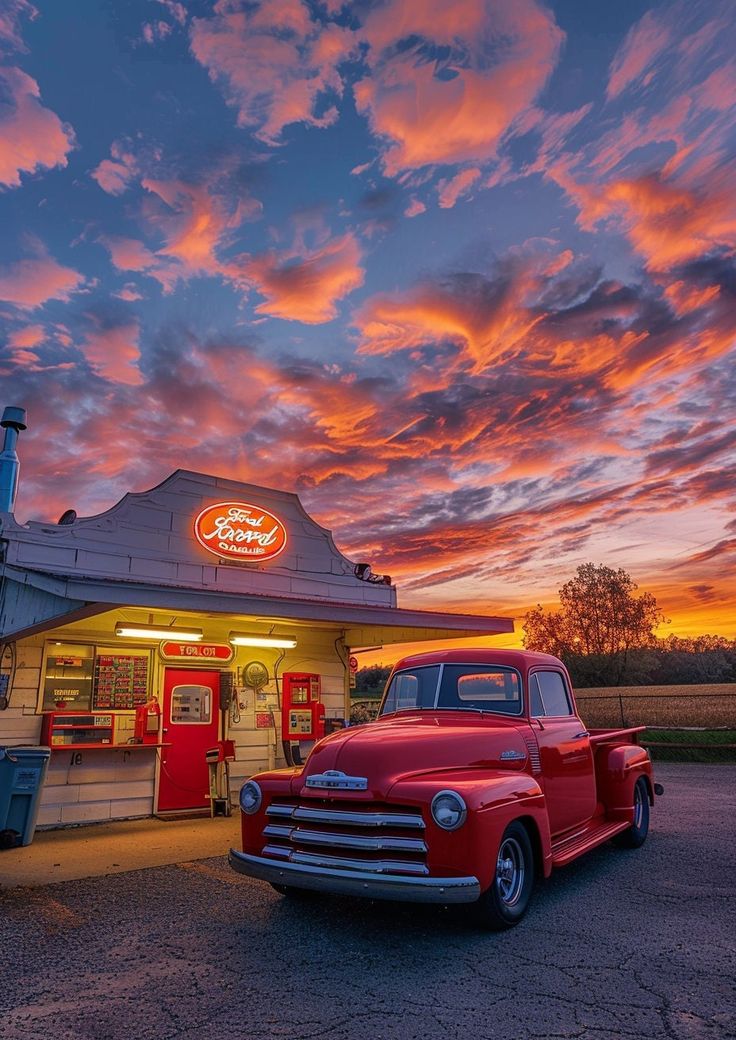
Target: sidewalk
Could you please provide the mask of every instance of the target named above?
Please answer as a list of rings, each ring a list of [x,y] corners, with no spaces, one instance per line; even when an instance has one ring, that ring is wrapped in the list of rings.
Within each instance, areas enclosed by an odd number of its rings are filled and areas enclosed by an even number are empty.
[[[97,824],[36,832],[33,842],[25,847],[0,851],[0,890],[19,886],[32,887],[59,882],[99,876],[225,855],[230,847],[240,848],[240,811],[235,811],[231,817],[222,817],[167,821],[153,818]]]

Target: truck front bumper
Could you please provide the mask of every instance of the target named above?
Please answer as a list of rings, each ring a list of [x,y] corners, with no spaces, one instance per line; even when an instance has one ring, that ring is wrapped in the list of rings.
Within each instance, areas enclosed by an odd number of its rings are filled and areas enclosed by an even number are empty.
[[[475,876],[438,878],[375,873],[375,872],[329,868],[284,862],[244,853],[230,849],[228,860],[231,867],[238,872],[273,884],[313,890],[321,892],[378,899],[441,904],[473,902],[480,897],[480,884]]]

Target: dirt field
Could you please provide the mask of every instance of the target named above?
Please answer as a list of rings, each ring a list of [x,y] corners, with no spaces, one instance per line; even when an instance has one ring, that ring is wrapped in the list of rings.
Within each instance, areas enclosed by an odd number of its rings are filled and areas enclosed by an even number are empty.
[[[592,688],[576,690],[576,699],[581,716],[590,727],[616,726],[622,724],[668,727],[736,727],[736,684],[702,684],[698,685],[686,685]]]

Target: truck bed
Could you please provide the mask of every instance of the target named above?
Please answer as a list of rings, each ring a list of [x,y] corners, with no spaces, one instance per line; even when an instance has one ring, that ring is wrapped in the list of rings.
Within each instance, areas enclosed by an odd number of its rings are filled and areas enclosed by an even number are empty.
[[[645,730],[646,726],[631,727],[616,729],[589,729],[589,738],[592,745],[610,742],[629,742],[635,744],[639,743],[638,737],[634,736]]]

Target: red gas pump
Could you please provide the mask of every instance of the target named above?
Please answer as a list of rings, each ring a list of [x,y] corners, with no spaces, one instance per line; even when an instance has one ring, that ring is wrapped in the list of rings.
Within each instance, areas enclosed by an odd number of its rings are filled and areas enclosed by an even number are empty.
[[[282,681],[283,697],[282,720],[282,737],[285,755],[289,764],[301,764],[301,756],[298,742],[319,740],[324,734],[324,706],[321,701],[321,678],[317,673],[283,673]]]
[[[140,705],[136,708],[135,729],[134,737],[136,743],[155,744],[159,743],[159,736],[161,709],[156,696],[152,695],[145,704]]]

